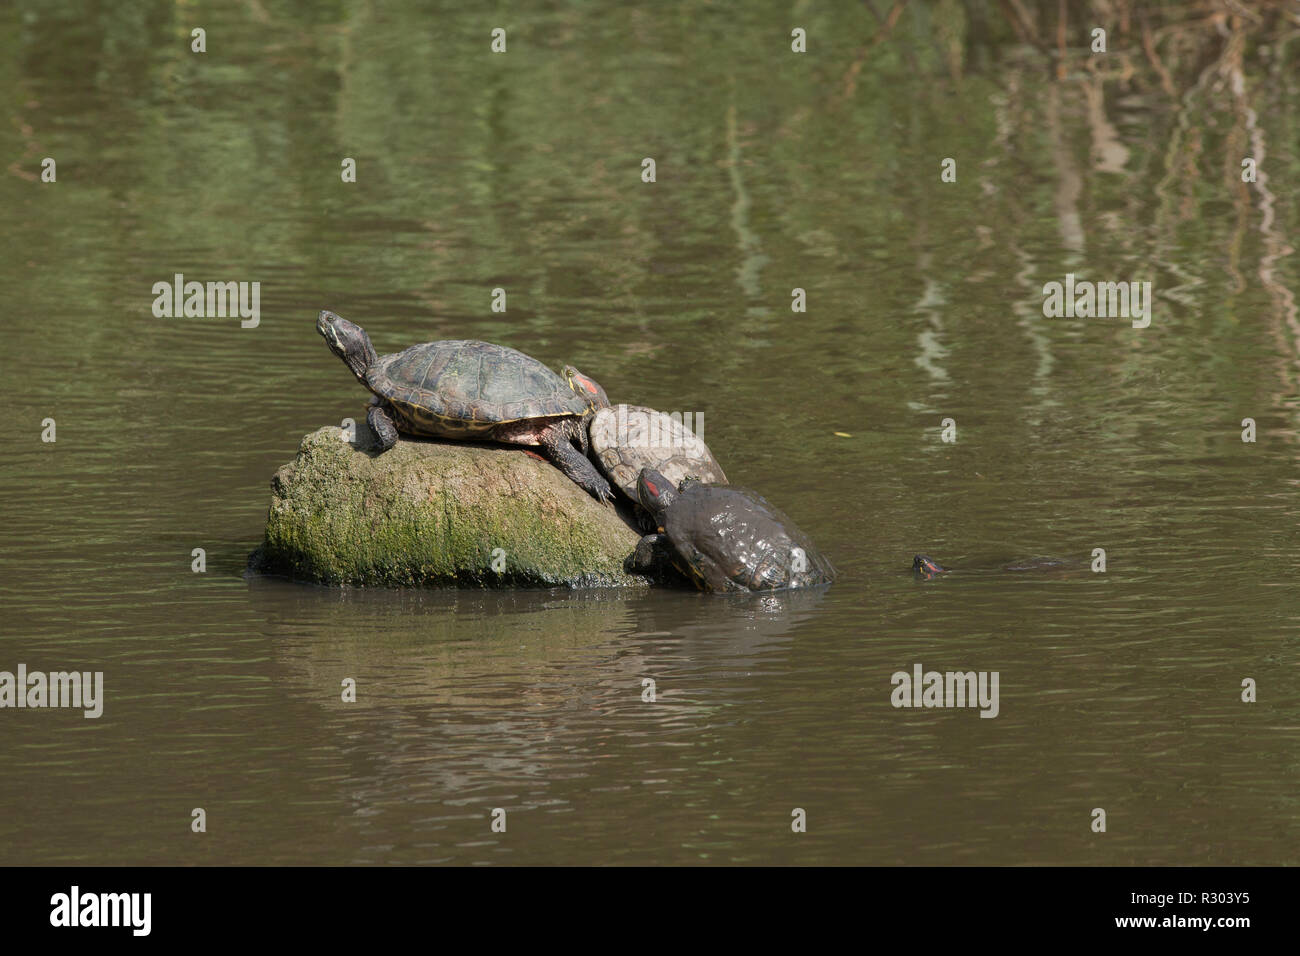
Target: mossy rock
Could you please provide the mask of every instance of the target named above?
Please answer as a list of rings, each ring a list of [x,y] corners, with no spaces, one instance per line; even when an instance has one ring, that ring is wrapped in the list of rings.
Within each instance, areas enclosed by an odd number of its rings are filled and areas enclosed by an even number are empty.
[[[250,558],[250,569],[324,584],[361,586],[570,587],[646,586],[646,579],[623,570],[640,537],[619,511],[599,504],[552,465],[515,448],[405,439],[381,455],[370,429],[358,423],[355,442],[344,441],[340,427],[325,427],[304,437],[296,458],[275,473],[264,543]]]

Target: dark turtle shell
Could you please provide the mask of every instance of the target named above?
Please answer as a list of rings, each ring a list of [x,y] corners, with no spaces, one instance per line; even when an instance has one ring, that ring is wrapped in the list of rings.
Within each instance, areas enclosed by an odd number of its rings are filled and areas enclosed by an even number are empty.
[[[377,396],[388,401],[412,432],[448,437],[488,437],[500,424],[528,419],[586,415],[590,408],[556,372],[532,357],[506,346],[471,340],[448,340],[419,344],[398,353],[380,357],[367,371],[366,384]]]
[[[761,590],[810,587],[832,583],[836,570],[791,520],[756,493],[733,487],[688,481],[678,487],[678,496],[663,513],[663,530],[676,556],[675,564],[701,587],[711,590]]]
[[[600,409],[588,426],[592,452],[604,473],[633,501],[637,501],[637,479],[643,467],[655,470],[677,485],[690,476],[707,483],[727,484],[726,475],[704,442],[679,420],[667,414],[644,406],[620,405]]]

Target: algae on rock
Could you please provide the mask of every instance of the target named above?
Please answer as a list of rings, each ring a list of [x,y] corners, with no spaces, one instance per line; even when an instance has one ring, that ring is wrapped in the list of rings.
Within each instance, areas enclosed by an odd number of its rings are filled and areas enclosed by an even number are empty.
[[[344,441],[340,427],[325,427],[304,437],[296,458],[275,473],[264,542],[249,561],[253,569],[334,585],[516,587],[644,586],[646,579],[624,572],[624,562],[640,538],[615,509],[601,505],[549,463],[533,458],[519,449],[458,442],[404,439],[382,455],[368,426],[357,424],[355,442]]]

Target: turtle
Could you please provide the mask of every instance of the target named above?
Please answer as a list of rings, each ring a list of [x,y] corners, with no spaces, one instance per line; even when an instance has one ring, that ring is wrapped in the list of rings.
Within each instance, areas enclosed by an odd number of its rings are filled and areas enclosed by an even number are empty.
[[[970,569],[974,570],[991,570],[1007,572],[1028,572],[1032,571],[1063,572],[1077,570],[1081,567],[1080,563],[1071,559],[1055,557],[1037,557],[1009,562],[993,569]],[[915,555],[913,561],[913,571],[916,576],[924,580],[929,580],[953,570],[942,566],[926,555]]]
[[[572,365],[565,365],[562,371],[571,388],[592,403],[596,409],[588,424],[591,457],[614,485],[639,507],[637,495],[637,480],[642,467],[654,468],[676,483],[690,476],[708,483],[727,484],[728,480],[721,466],[703,441],[677,418],[649,407],[625,404],[611,405],[603,387]]]
[[[597,410],[609,407],[610,403],[605,390],[589,376],[585,375],[572,365],[565,365],[562,369],[562,375],[573,391],[577,393]]]
[[[652,468],[677,485],[689,476],[705,483],[727,485],[728,480],[722,468],[703,441],[678,419],[649,407],[622,404],[598,409],[588,425],[591,455],[609,480],[633,502],[638,504],[637,482],[642,468]]]
[[[685,574],[699,589],[713,592],[760,591],[827,585],[834,580],[836,570],[793,523],[758,494],[739,488],[687,479],[676,485],[653,468],[643,468],[638,475],[637,489],[639,502],[653,517],[659,533],[644,535],[628,562],[630,571],[655,572],[670,564]]]
[[[422,343],[393,354],[379,356],[362,328],[332,312],[320,311],[316,326],[333,353],[342,359],[361,384],[373,393],[366,420],[378,439],[381,453],[395,446],[399,433],[459,440],[486,440],[537,447],[567,476],[603,504],[612,504],[614,496],[609,484],[588,459],[587,422],[599,405],[609,405],[602,389],[573,369],[584,381],[580,388],[572,377],[564,378],[533,357],[506,346],[475,340],[447,340]]]

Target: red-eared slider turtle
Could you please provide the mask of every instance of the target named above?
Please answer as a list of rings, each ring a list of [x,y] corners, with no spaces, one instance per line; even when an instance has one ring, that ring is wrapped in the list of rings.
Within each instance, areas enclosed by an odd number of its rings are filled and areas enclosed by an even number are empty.
[[[585,375],[572,365],[564,365],[562,371],[563,377],[568,383],[571,389],[597,410],[608,407],[610,403],[604,389],[590,377]]]
[[[534,358],[511,348],[480,341],[454,340],[423,343],[394,354],[378,356],[366,333],[357,325],[329,311],[320,312],[316,329],[362,384],[374,394],[366,417],[384,452],[397,443],[398,433],[454,439],[485,440],[539,447],[545,455],[572,480],[602,502],[613,502],[612,489],[586,456],[589,445],[586,424],[596,406],[594,399]]]
[[[652,516],[661,532],[643,537],[629,563],[634,570],[656,571],[669,562],[685,574],[698,588],[715,592],[813,587],[830,583],[836,574],[832,565],[791,521],[757,494],[728,486],[710,485],[688,479],[676,487],[654,469],[642,469],[638,478],[638,499]]]
[[[968,570],[977,571],[1030,572],[1034,571],[1055,572],[1066,572],[1080,570],[1085,566],[1080,562],[1066,558],[1044,557],[1017,560],[1003,564],[995,568],[973,568]],[[942,566],[926,555],[915,555],[913,562],[913,572],[922,579],[929,580],[953,570]]]
[[[606,476],[634,502],[638,501],[637,483],[641,470],[648,468],[658,472],[675,485],[689,477],[707,483],[724,485],[728,483],[725,473],[704,442],[678,419],[647,407],[622,404],[599,409],[589,423],[589,434],[592,454]]]
[[[915,555],[913,562],[913,571],[916,576],[924,580],[929,580],[943,573],[947,573],[948,569],[943,567],[926,555]]]
[[[591,455],[604,473],[636,506],[644,531],[653,528],[653,522],[638,502],[637,481],[643,467],[657,470],[675,484],[689,477],[707,483],[728,484],[725,473],[704,442],[676,417],[647,407],[622,404],[611,407],[603,387],[571,365],[564,366],[563,373],[571,388],[593,404],[597,410],[590,420],[588,428]]]

